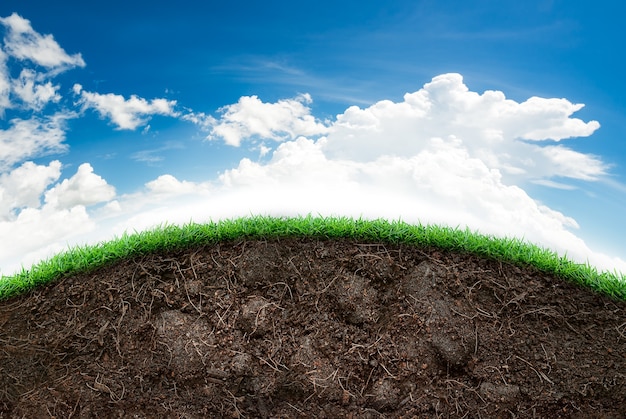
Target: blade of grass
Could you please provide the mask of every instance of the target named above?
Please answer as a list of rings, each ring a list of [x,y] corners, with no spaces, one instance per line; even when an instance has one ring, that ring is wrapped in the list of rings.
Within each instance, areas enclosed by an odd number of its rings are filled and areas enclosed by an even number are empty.
[[[157,252],[175,251],[195,246],[205,246],[220,242],[247,239],[296,237],[322,239],[349,239],[438,248],[442,250],[470,253],[483,257],[523,266],[528,265],[547,273],[554,274],[615,298],[626,300],[626,276],[618,272],[599,272],[590,264],[579,264],[548,250],[515,238],[497,238],[457,227],[418,224],[414,225],[400,221],[354,219],[346,217],[322,217],[309,215],[299,217],[283,217],[253,216],[201,224],[191,223],[181,226],[164,224],[152,229],[131,234],[126,233],[107,242],[89,246],[75,246],[14,275],[0,277],[0,300],[21,294],[66,275],[95,270],[110,263],[125,259]]]

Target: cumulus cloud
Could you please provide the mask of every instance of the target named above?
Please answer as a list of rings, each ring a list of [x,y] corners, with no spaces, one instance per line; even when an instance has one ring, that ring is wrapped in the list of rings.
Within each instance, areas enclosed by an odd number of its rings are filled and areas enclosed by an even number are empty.
[[[199,193],[206,189],[206,184],[198,184],[194,182],[184,181],[180,181],[173,176],[168,174],[160,176],[156,179],[145,184],[149,195],[159,195],[164,196],[173,195],[177,195],[177,196],[194,193]]]
[[[37,75],[33,70],[23,69],[18,79],[12,80],[12,90],[17,97],[25,104],[28,109],[39,111],[50,102],[59,102],[61,97],[58,93],[59,85],[54,85],[49,81],[42,83],[37,82]]]
[[[73,243],[76,237],[94,230],[96,226],[95,221],[91,219],[84,206],[77,206],[70,209],[61,210],[47,206],[40,208],[26,208],[20,212],[16,219],[11,221],[0,221],[0,237],[11,238],[11,240],[0,240],[0,253],[2,257],[2,265],[0,265],[0,274],[8,275],[17,271],[22,267],[27,268],[35,263],[67,248],[68,243]]]
[[[49,103],[58,103],[62,97],[58,93],[59,85],[53,84],[49,79],[73,67],[84,67],[85,63],[79,54],[69,55],[59,46],[51,35],[41,35],[33,30],[29,21],[14,13],[10,17],[0,18],[0,25],[5,27],[5,35],[0,46],[0,116],[4,116],[5,109],[15,108],[36,111],[40,111]],[[11,77],[10,64],[17,62],[21,70],[17,78]]]
[[[7,274],[65,249],[68,244],[75,243],[77,238],[98,228],[97,221],[88,213],[87,206],[109,201],[115,197],[115,189],[99,176],[93,173],[93,168],[87,163],[80,165],[76,173],[68,179],[58,182],[61,172],[61,163],[56,160],[47,165],[38,165],[29,161],[8,173],[0,174],[0,237],[10,237],[11,240],[0,240],[0,255],[2,255],[2,274]],[[108,209],[115,208],[115,204],[111,202]]]
[[[38,165],[32,162],[25,162],[19,167],[9,172],[0,174],[0,236],[12,239],[0,241],[0,253],[2,260],[2,274],[7,274],[18,269],[23,265],[27,266],[66,248],[68,243],[76,243],[76,238],[97,228],[97,222],[88,214],[87,207],[99,203],[109,201],[115,196],[115,189],[95,173],[88,163],[81,165],[73,176],[58,183],[61,172],[61,163],[56,160],[47,165]],[[111,203],[109,210],[116,206]]]
[[[68,179],[64,180],[45,193],[45,203],[53,208],[62,209],[70,209],[77,206],[87,206],[110,200],[115,196],[115,191],[114,187],[110,185],[101,177],[93,172],[92,167],[88,162],[80,165],[75,175]]]
[[[59,112],[49,116],[39,117],[35,116],[29,119],[16,118],[9,121],[9,129],[0,129],[0,172],[6,171],[16,164],[30,158],[43,156],[53,153],[59,153],[67,150],[67,146],[64,142],[65,138],[66,120],[75,117],[75,113],[65,112]]]
[[[264,103],[256,96],[247,96],[241,97],[238,103],[226,106],[220,109],[221,116],[217,123],[212,127],[209,139],[222,138],[228,145],[239,146],[243,140],[253,137],[259,137],[279,141],[294,139],[300,136],[315,136],[326,133],[328,129],[324,124],[316,120],[310,113],[310,109],[307,105],[313,102],[309,94],[302,94],[293,99],[280,100],[275,103]]]
[[[0,22],[6,29],[4,40],[4,49],[10,55],[20,60],[28,60],[49,70],[56,73],[74,67],[84,67],[85,63],[80,54],[68,55],[54,39],[52,35],[42,35],[34,31],[29,20],[23,18],[14,12],[13,14],[5,18],[0,18]]]
[[[83,109],[93,108],[103,117],[109,118],[116,125],[118,129],[135,130],[137,127],[146,125],[152,115],[179,116],[179,113],[175,111],[176,101],[159,98],[153,99],[149,101],[132,94],[129,99],[125,99],[122,95],[112,94],[102,94],[84,91],[80,84],[75,84],[72,89],[76,95],[81,95],[78,103],[82,105]]]
[[[15,219],[19,210],[30,207],[37,208],[41,205],[41,196],[51,183],[57,180],[61,173],[61,163],[58,161],[54,161],[46,165],[37,165],[32,162],[25,162],[19,167],[9,172],[4,173],[0,173],[0,221],[9,221]]]
[[[573,104],[564,99],[531,98],[521,103],[508,99],[500,91],[487,91],[482,94],[470,91],[459,74],[445,74],[435,77],[420,90],[405,95],[403,102],[381,101],[365,109],[353,106],[338,116],[330,131],[324,149],[327,156],[364,161],[373,160],[382,155],[410,156],[423,151],[434,137],[461,141],[470,156],[478,158],[490,167],[499,170],[508,183],[557,177],[566,177],[594,181],[606,173],[608,167],[597,157],[577,152],[562,145],[546,145],[569,138],[590,136],[600,125],[597,121],[584,122],[570,115],[582,108],[583,104]]]

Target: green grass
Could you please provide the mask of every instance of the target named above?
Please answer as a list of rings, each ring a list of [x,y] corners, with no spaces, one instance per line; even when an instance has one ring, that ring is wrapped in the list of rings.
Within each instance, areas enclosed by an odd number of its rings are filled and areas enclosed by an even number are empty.
[[[0,300],[21,294],[66,275],[97,269],[105,265],[119,260],[149,253],[183,249],[188,247],[206,245],[229,240],[286,237],[306,237],[320,239],[346,238],[396,244],[405,244],[471,253],[480,256],[522,266],[531,265],[543,271],[583,285],[617,299],[626,300],[626,276],[617,272],[599,272],[592,265],[576,263],[554,252],[514,238],[496,238],[461,229],[442,226],[414,225],[396,221],[311,217],[283,218],[257,216],[202,224],[190,224],[182,226],[166,225],[152,230],[121,236],[110,241],[91,246],[74,247],[15,275],[0,277]]]

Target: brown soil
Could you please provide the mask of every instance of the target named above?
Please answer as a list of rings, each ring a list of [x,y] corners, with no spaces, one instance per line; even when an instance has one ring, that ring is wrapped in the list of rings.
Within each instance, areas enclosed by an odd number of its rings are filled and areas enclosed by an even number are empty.
[[[0,417],[76,417],[193,418],[210,417],[351,417],[355,418],[440,417],[491,418],[626,417],[626,305],[541,273],[467,255],[453,254],[430,249],[339,240],[285,239],[268,241],[240,241],[172,254],[152,255],[124,261],[92,273],[67,277],[27,295],[0,302]]]

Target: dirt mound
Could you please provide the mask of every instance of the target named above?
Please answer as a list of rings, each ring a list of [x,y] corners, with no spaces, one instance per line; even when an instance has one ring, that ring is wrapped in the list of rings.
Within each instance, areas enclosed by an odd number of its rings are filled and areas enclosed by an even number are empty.
[[[377,418],[382,417],[626,417],[626,305],[537,272],[465,255],[400,246],[337,240],[286,239],[266,241],[242,241],[166,255],[160,254],[124,261],[93,273],[69,277],[26,295],[0,303],[0,417],[7,417],[173,417],[329,417]]]

